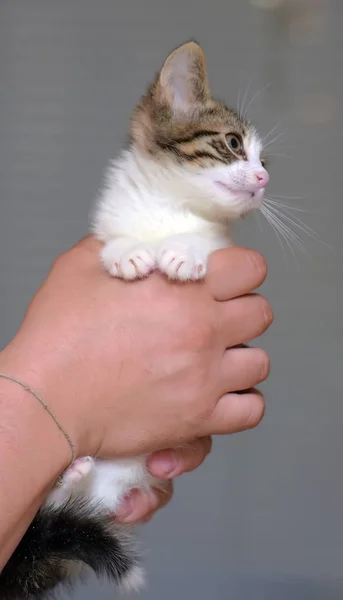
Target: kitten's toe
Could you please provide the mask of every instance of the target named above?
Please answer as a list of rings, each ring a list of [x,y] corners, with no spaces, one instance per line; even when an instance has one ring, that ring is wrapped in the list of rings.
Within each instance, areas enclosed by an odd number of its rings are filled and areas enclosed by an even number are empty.
[[[145,277],[155,269],[155,258],[153,249],[148,246],[143,246],[141,247],[137,247],[124,254],[120,261],[120,267],[125,279],[132,279]]]
[[[184,251],[183,249],[175,247],[162,249],[158,261],[159,269],[169,277],[169,279],[183,281],[198,280],[205,277],[207,268],[206,261],[202,256],[197,256],[195,252],[190,251]]]
[[[86,456],[88,457],[81,457],[76,459],[73,463],[66,471],[63,475],[63,484],[74,484],[76,483],[88,475],[93,467],[94,461],[92,457]]]
[[[155,266],[155,255],[153,249],[147,245],[140,245],[123,251],[119,248],[114,249],[105,256],[105,251],[103,254],[103,262],[107,270],[112,276],[128,280],[132,280],[144,277],[154,270]]]

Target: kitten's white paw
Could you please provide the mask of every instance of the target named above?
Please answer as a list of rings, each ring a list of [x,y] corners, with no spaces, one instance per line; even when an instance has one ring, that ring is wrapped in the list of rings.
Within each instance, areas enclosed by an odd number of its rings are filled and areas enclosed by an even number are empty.
[[[121,580],[120,585],[120,590],[126,592],[130,592],[132,591],[137,592],[141,590],[145,587],[145,572],[143,568],[138,566],[134,566]]]
[[[92,457],[89,456],[77,458],[69,468],[65,472],[63,476],[62,485],[70,485],[74,484],[78,482],[89,474],[94,465],[94,461]]]
[[[207,258],[204,253],[193,248],[187,248],[185,245],[176,243],[167,243],[161,247],[158,258],[158,266],[161,272],[165,273],[170,279],[182,281],[197,280],[203,279],[205,277],[207,269]]]
[[[132,280],[145,277],[154,270],[156,263],[155,254],[153,248],[148,245],[143,244],[128,248],[127,246],[121,247],[120,244],[109,244],[103,248],[101,255],[102,262],[108,272],[114,277],[128,280]]]

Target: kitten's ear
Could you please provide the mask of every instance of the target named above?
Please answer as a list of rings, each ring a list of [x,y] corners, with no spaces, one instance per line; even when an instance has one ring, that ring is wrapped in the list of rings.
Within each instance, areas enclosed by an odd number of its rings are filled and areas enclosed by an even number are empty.
[[[162,68],[156,83],[155,93],[155,97],[158,102],[167,103],[175,113],[180,113],[185,115],[197,105],[203,104],[211,98],[210,93],[204,54],[199,45],[195,42],[188,42],[178,48],[169,55]]]

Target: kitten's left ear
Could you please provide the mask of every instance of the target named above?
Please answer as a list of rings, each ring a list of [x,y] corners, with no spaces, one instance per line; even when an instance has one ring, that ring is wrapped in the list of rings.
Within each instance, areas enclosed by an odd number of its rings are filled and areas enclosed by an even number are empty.
[[[171,53],[166,60],[162,68],[157,81],[155,91],[155,97],[158,102],[166,103],[172,108],[173,112],[185,115],[194,109],[196,105],[203,104],[211,98],[206,68],[205,57],[203,52],[199,45],[195,42],[189,42],[184,44]]]

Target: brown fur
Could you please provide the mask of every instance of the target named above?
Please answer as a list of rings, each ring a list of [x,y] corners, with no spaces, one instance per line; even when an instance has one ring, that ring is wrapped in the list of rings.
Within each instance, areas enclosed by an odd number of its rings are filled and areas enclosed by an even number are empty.
[[[206,70],[205,57],[199,45],[194,42],[189,42],[176,49],[168,56],[160,72],[152,83],[134,111],[131,128],[132,140],[139,148],[150,155],[163,157],[199,167],[207,167],[219,162],[227,164],[237,160],[237,156],[229,149],[224,137],[230,133],[238,134],[243,140],[253,129],[249,122],[238,115],[234,110],[230,109],[222,102],[217,101],[211,97]],[[173,107],[174,93],[172,84],[173,78],[173,70],[177,61],[185,63],[186,79],[185,93],[187,102],[184,111],[180,112]]]

